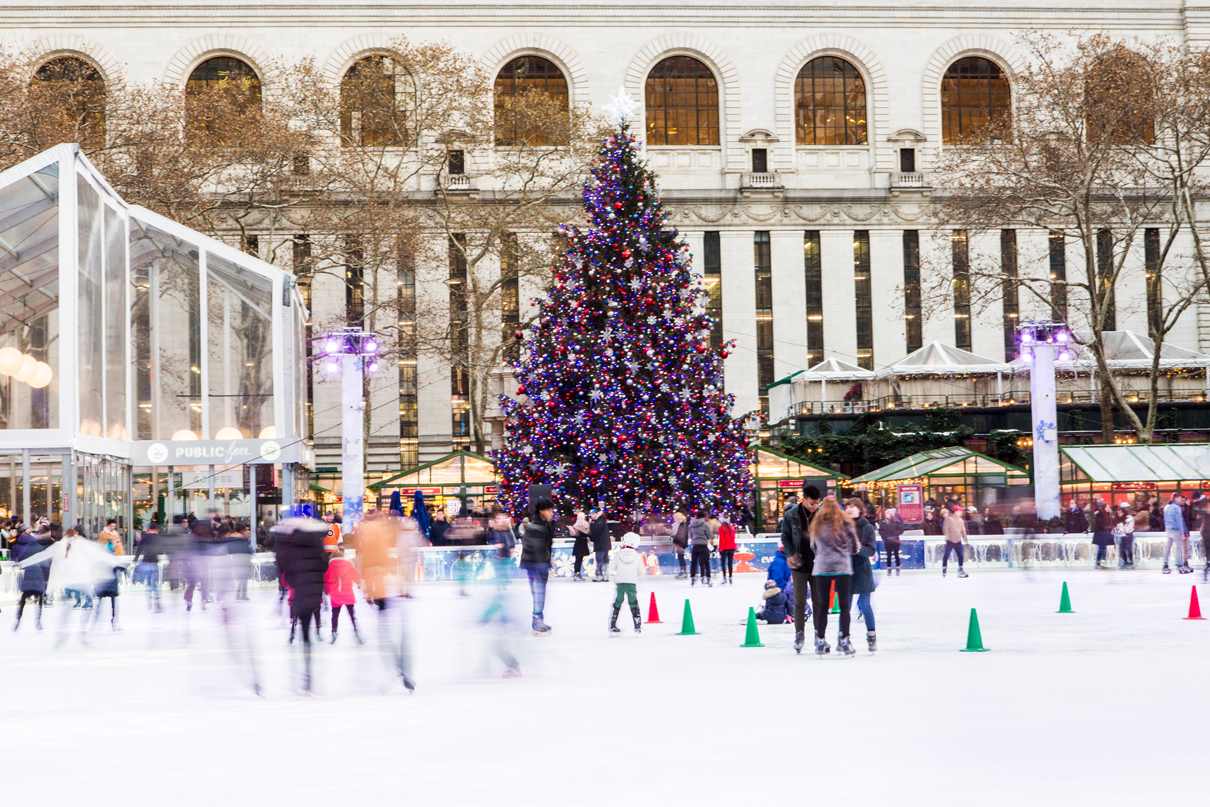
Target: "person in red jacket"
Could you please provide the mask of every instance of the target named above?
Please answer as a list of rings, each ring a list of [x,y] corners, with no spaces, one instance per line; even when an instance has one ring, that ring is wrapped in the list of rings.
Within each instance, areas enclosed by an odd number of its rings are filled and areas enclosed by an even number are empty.
[[[720,524],[718,528],[718,548],[720,555],[720,572],[723,579],[721,584],[733,584],[733,575],[734,557],[736,549],[736,534],[734,526],[730,523],[729,516],[724,514],[720,516]]]
[[[361,584],[361,579],[353,563],[344,557],[344,549],[336,549],[324,577],[324,588],[329,597],[332,611],[331,628],[331,644],[336,643],[339,615],[342,607],[347,608],[355,637],[359,643],[365,643],[358,631],[355,613],[355,587]]]

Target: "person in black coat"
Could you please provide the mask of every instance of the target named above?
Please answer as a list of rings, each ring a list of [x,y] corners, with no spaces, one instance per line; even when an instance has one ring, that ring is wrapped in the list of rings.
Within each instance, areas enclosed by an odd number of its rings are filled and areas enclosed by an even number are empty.
[[[796,653],[800,652],[805,642],[805,617],[808,612],[806,607],[814,561],[814,553],[811,547],[809,534],[810,522],[823,500],[823,495],[818,486],[804,482],[801,501],[788,511],[782,520],[781,543],[790,567],[794,595],[793,612],[796,633],[794,646]]]
[[[887,572],[889,576],[893,567],[897,576],[901,566],[900,550],[901,546],[901,535],[906,530],[906,526],[900,518],[896,508],[887,508],[882,521],[879,526],[879,531],[884,543],[886,558]]]
[[[45,602],[46,580],[46,570],[41,563],[24,568],[21,586],[21,596],[18,603],[16,621],[13,630],[18,630],[27,600],[33,599],[37,605],[37,613],[35,623],[37,631],[42,629],[41,621],[42,611]],[[10,559],[19,562],[46,549],[35,537],[23,528],[19,528],[19,533],[10,546]]]
[[[451,525],[446,519],[446,515],[444,509],[439,509],[435,512],[433,520],[430,526],[429,539],[432,546],[445,546],[449,545],[449,541],[447,537],[447,533]]]
[[[1107,506],[1103,501],[1096,501],[1093,519],[1093,536],[1092,543],[1097,546],[1096,563],[1096,568],[1105,568],[1104,563],[1107,556],[1107,547],[1116,544],[1113,535],[1114,519]]]
[[[324,579],[329,559],[322,544],[328,528],[323,522],[302,518],[289,518],[274,527],[277,566],[292,595],[290,603],[291,618],[301,623],[304,660],[304,691],[311,692],[311,650],[310,621],[318,619],[323,597]]]
[[[551,564],[554,532],[554,507],[552,501],[540,499],[533,504],[534,514],[532,519],[526,527],[522,540],[521,568],[525,569],[529,580],[533,601],[533,611],[532,628],[535,634],[545,634],[552,628],[544,623],[544,608],[546,588]]]
[[[988,535],[1001,535],[1005,534],[1003,524],[999,519],[992,511],[990,507],[984,509],[983,518],[983,534]]]
[[[850,593],[857,598],[857,605],[866,624],[868,649],[873,653],[876,649],[876,638],[874,616],[871,598],[876,586],[873,574],[871,559],[875,557],[877,552],[876,546],[877,536],[875,527],[865,516],[865,505],[860,499],[852,498],[845,502],[845,512],[855,523],[859,547],[858,553],[852,555],[852,564],[853,572],[851,576]]]
[[[589,513],[590,538],[595,558],[596,569],[593,582],[602,582],[607,581],[607,570],[610,550],[612,542],[605,513],[598,507],[593,507]]]
[[[1088,531],[1088,520],[1083,511],[1079,506],[1074,497],[1069,500],[1068,509],[1064,512],[1063,521],[1065,532],[1069,534],[1081,534]]]

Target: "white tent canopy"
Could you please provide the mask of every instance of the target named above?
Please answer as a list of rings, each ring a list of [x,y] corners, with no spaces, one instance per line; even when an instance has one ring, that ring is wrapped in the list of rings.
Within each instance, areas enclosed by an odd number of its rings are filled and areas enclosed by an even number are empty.
[[[957,348],[934,340],[896,362],[876,372],[879,378],[920,376],[976,374],[993,375],[1010,371],[1010,365]]]
[[[1131,330],[1105,331],[1102,335],[1108,365],[1114,370],[1150,370],[1155,353],[1154,340]],[[1171,369],[1179,367],[1205,368],[1210,365],[1210,355],[1201,353],[1169,343],[1163,343],[1160,349],[1160,369]],[[1076,350],[1076,359],[1055,362],[1056,369],[1071,371],[1089,371],[1095,368],[1095,362],[1088,346],[1072,344],[1068,348]],[[1030,365],[1019,358],[1010,365],[1016,373],[1028,371]],[[1091,335],[1080,335],[1085,342]]]
[[[827,358],[810,368],[790,377],[797,381],[809,382],[814,381],[834,381],[871,379],[876,376],[873,372],[836,358]]]

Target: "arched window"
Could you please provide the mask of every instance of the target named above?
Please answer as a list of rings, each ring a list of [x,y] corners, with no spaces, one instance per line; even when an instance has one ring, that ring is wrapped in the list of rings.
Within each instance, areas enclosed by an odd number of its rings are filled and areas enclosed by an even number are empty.
[[[229,125],[224,123],[240,116],[261,111],[261,85],[259,77],[250,66],[238,58],[226,56],[218,56],[205,60],[192,71],[186,83],[186,120],[189,127],[196,130],[204,130],[217,134],[227,130]]]
[[[97,69],[85,60],[75,56],[61,56],[52,59],[38,68],[34,75],[35,83],[30,88],[37,93],[49,95],[39,106],[61,109],[64,126],[74,130],[76,135],[73,139],[87,146],[99,145],[104,143],[106,91],[104,80]]]
[[[1150,144],[1155,138],[1152,77],[1142,55],[1120,45],[1096,57],[1087,70],[1084,81],[1086,137],[1089,143],[1103,142],[1114,145]]]
[[[980,57],[964,57],[953,63],[946,72],[942,82],[941,97],[943,136],[943,144],[962,144],[980,136],[980,130],[992,124],[1008,124],[1011,114],[1011,91],[1009,81],[1003,70],[991,60]]]
[[[658,63],[648,75],[645,88],[647,127],[647,144],[653,146],[719,146],[719,92],[716,78],[707,66],[697,59],[687,56],[672,56]]]
[[[812,60],[801,69],[795,82],[796,140],[799,145],[867,145],[867,107],[864,81],[860,73],[849,61],[833,56],[824,56]]]
[[[345,144],[372,147],[386,147],[403,146],[408,143],[408,113],[414,100],[411,78],[404,68],[388,56],[377,55],[363,58],[350,67],[341,82],[341,134]]]
[[[569,110],[569,93],[567,81],[559,67],[549,60],[540,56],[527,55],[512,59],[498,73],[494,86],[494,101],[497,126],[497,144],[505,146],[527,144],[541,146],[566,142],[566,136],[555,126],[544,126],[543,118],[549,118],[540,107],[532,109],[515,102],[530,93],[540,92],[548,96],[550,106],[562,110]]]

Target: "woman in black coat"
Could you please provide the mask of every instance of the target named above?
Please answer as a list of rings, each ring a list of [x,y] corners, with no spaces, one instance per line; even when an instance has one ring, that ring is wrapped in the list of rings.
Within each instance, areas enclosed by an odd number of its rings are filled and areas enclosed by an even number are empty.
[[[324,589],[324,578],[329,560],[322,544],[329,527],[324,522],[302,518],[291,518],[282,521],[272,529],[275,538],[276,560],[278,570],[292,594],[290,602],[291,618],[301,623],[304,658],[304,690],[311,691],[310,631],[309,624],[313,618],[317,625]]]
[[[892,566],[898,576],[901,565],[900,551],[901,545],[901,536],[906,527],[898,515],[896,508],[887,508],[878,528],[884,543],[886,557],[887,573],[891,574]]]
[[[589,539],[589,532],[590,528],[588,518],[582,509],[575,512],[575,521],[569,528],[569,532],[574,538],[573,551],[574,563],[572,580],[583,582],[582,567],[584,558],[590,554]]]
[[[858,553],[852,555],[852,572],[850,587],[851,594],[857,597],[857,606],[866,624],[868,645],[870,652],[876,651],[876,639],[874,615],[872,607],[871,596],[876,587],[872,569],[871,558],[875,557],[877,536],[875,528],[864,516],[865,510],[863,502],[859,499],[853,498],[845,501],[845,512],[855,523],[859,547]]]
[[[36,628],[41,631],[41,619],[43,606],[45,602],[46,580],[46,568],[40,563],[22,569],[21,596],[18,603],[16,623],[14,630],[18,629],[27,599],[33,599],[37,605]],[[10,559],[19,562],[40,552],[45,548],[33,535],[23,529],[10,545]]]
[[[1098,501],[1096,505],[1093,521],[1093,538],[1092,543],[1097,546],[1096,568],[1107,568],[1104,564],[1107,554],[1107,547],[1115,544],[1113,533],[1114,519],[1107,506],[1103,501]]]
[[[544,608],[546,587],[548,581],[552,555],[554,527],[554,506],[549,500],[541,499],[534,504],[534,517],[528,525],[522,538],[522,552],[519,565],[527,572],[533,598],[533,613],[532,628],[535,634],[549,633],[550,627],[544,623]]]
[[[990,507],[984,509],[983,522],[983,534],[990,535],[1001,535],[1005,534],[1003,524],[993,512]]]

